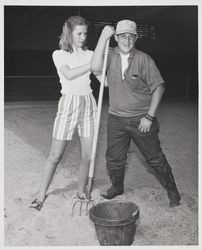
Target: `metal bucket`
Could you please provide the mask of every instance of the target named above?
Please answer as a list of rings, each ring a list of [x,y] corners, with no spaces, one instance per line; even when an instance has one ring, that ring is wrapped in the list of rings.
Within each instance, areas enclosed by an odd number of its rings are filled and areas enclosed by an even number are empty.
[[[100,203],[92,207],[89,211],[89,215],[90,219],[94,222],[97,236],[99,241],[100,245],[110,246],[111,245],[130,245],[133,243],[136,229],[136,221],[139,216],[139,209],[136,204],[127,201],[119,200],[109,201]]]

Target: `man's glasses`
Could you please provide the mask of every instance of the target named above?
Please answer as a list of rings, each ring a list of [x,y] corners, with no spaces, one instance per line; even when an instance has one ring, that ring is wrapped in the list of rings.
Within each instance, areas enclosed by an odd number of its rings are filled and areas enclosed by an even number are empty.
[[[119,37],[118,38],[122,40],[126,40],[133,41],[136,39],[136,35],[130,34],[121,34],[117,36]]]

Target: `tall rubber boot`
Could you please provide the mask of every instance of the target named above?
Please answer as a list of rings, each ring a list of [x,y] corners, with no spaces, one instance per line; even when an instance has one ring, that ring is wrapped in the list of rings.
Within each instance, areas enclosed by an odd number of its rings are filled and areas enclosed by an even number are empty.
[[[171,173],[168,174],[162,175],[160,177],[160,181],[163,186],[167,192],[168,197],[170,202],[170,207],[175,207],[181,204],[180,203],[181,198],[176,185],[173,174]]]
[[[106,199],[112,199],[118,195],[119,195],[123,194],[124,190],[124,176],[125,168],[118,170],[109,170],[109,172],[110,180],[112,184],[111,186],[105,193],[101,194],[102,197]]]

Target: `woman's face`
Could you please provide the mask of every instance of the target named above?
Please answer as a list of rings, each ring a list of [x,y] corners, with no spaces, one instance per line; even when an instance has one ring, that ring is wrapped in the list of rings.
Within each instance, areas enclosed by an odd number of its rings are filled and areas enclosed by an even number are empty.
[[[76,25],[72,33],[72,40],[75,47],[78,48],[83,46],[86,40],[87,36],[87,26],[85,25]]]

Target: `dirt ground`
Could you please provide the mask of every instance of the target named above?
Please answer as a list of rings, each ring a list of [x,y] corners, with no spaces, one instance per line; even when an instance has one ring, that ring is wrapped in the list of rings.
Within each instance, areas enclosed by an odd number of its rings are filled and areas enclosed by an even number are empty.
[[[5,135],[4,154],[5,169],[4,174],[4,227],[5,231],[4,246],[99,246],[94,224],[90,220],[88,216],[71,216],[72,205],[75,200],[78,167],[80,152],[80,146],[77,134],[69,145],[52,181],[43,209],[39,212],[29,208],[30,203],[36,195],[39,188],[42,167],[50,149],[52,128],[58,102],[37,102],[27,103],[6,103],[4,116],[5,122],[4,137]],[[161,144],[173,171],[182,198],[181,205],[175,208],[169,208],[166,193],[152,174],[147,169],[143,158],[133,144],[129,153],[125,181],[125,194],[118,197],[118,199],[130,201],[138,205],[140,212],[140,216],[133,244],[135,246],[179,246],[198,245],[198,136],[197,103],[167,101],[162,103],[158,115],[161,128],[160,133]],[[95,170],[95,178],[92,195],[97,202],[101,202],[98,194],[110,185],[105,169],[106,132],[107,114],[108,104],[104,102],[103,106]]]

